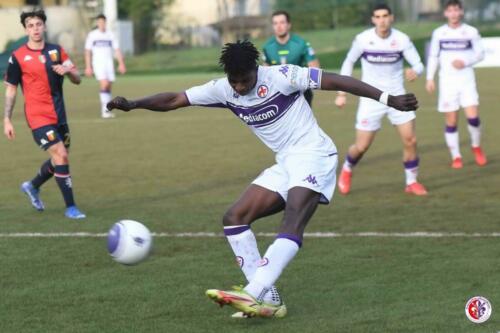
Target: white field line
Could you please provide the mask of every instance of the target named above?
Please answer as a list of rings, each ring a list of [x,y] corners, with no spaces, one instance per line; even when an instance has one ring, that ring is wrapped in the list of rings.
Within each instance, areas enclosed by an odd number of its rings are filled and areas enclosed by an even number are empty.
[[[304,238],[395,238],[492,238],[500,237],[500,232],[484,233],[447,232],[369,232],[347,233],[325,232],[304,233]],[[78,232],[74,233],[54,232],[49,232],[45,233],[39,232],[13,232],[11,233],[0,233],[0,238],[103,238],[107,236],[107,233],[100,233]],[[162,232],[160,233],[153,233],[153,236],[159,238],[220,238],[225,236],[221,233],[204,232],[166,233]],[[275,237],[277,233],[256,233],[257,236],[264,237]]]

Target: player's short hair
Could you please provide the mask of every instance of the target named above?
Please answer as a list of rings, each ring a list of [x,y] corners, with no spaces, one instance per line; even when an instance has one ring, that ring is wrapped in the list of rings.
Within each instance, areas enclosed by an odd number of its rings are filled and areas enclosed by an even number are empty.
[[[283,15],[285,16],[288,23],[289,23],[291,22],[291,18],[289,13],[287,11],[283,10],[278,10],[274,12],[273,12],[271,16],[271,18],[274,18],[276,16]]]
[[[459,0],[449,0],[445,3],[444,8],[445,9],[446,9],[451,6],[457,6],[461,9],[463,9],[463,5],[461,1]]]
[[[45,25],[45,23],[47,18],[45,13],[44,10],[32,10],[34,11],[26,12],[22,12],[20,16],[20,21],[24,28],[26,28],[26,19],[36,17],[42,20]]]
[[[385,3],[377,3],[372,9],[372,15],[378,10],[387,10],[389,15],[392,15],[392,11],[390,7],[390,6]]]
[[[101,19],[107,20],[107,19],[105,15],[101,13],[102,14],[100,14],[96,16],[96,20]]]
[[[249,40],[238,41],[234,43],[226,43],[222,50],[219,60],[219,64],[223,69],[226,74],[235,75],[239,75],[246,74],[258,66],[259,52]]]

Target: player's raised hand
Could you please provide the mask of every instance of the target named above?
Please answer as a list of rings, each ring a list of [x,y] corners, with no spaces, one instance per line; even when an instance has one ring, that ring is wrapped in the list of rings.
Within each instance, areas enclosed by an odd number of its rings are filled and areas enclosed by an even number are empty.
[[[114,109],[118,109],[127,112],[131,110],[135,107],[135,103],[132,102],[123,97],[119,96],[117,97],[116,97],[112,100],[106,105],[107,109],[110,111]]]
[[[434,80],[427,80],[426,83],[426,91],[430,94],[432,94],[435,90],[435,84]]]
[[[415,95],[410,93],[410,94],[395,96],[390,95],[388,99],[388,106],[389,106],[398,110],[403,111],[413,111],[419,108],[417,99]]]
[[[343,108],[346,104],[346,94],[338,94],[335,100],[335,105],[340,108]]]
[[[13,126],[10,120],[4,120],[4,133],[7,138],[7,139],[11,140],[15,139],[15,131]]]

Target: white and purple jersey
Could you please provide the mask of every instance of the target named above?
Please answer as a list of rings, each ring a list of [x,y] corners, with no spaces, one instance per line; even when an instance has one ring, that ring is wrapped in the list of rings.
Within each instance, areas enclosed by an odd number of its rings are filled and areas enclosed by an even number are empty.
[[[255,87],[245,96],[238,95],[230,85],[227,78],[217,79],[200,86],[189,88],[185,93],[191,105],[219,107],[228,108],[256,134],[269,148],[278,153],[294,152],[303,150],[324,152],[328,154],[335,153],[336,149],[332,141],[319,127],[310,107],[303,96],[303,92],[308,89],[319,89],[321,85],[322,70],[315,68],[306,68],[290,65],[258,66],[257,81]]]
[[[424,68],[419,55],[416,49],[408,36],[396,29],[392,29],[390,34],[387,38],[382,38],[376,34],[375,28],[371,28],[357,35],[353,42],[341,69],[341,75],[351,76],[354,64],[361,58],[362,72],[362,81],[365,82],[391,94],[396,95],[404,93],[403,58],[407,61],[419,76],[422,73]]]
[[[113,67],[113,59],[114,51],[119,48],[119,44],[117,40],[112,32],[107,30],[103,32],[98,29],[95,29],[90,32],[87,37],[85,45],[85,49],[92,51],[92,57],[93,65],[105,63],[110,63]]]
[[[484,51],[481,40],[481,37],[477,29],[469,25],[462,23],[458,28],[452,28],[446,24],[434,30],[431,41],[427,70],[427,79],[432,80],[439,64],[440,70],[439,77],[455,77],[458,75],[462,77],[474,77],[472,66],[484,58]],[[464,61],[466,67],[462,69],[457,69],[451,64],[455,60],[460,60]]]

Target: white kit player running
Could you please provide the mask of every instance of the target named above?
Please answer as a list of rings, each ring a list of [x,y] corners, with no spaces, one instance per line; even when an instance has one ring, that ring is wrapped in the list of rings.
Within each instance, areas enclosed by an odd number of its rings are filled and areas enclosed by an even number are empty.
[[[106,29],[106,18],[102,13],[96,17],[97,29],[93,30],[88,34],[85,45],[85,64],[86,62],[85,74],[90,77],[94,74],[100,85],[100,90],[101,114],[102,118],[114,118],[114,114],[107,109],[106,105],[112,98],[111,92],[112,88],[112,84],[115,80],[114,61],[114,55],[118,62],[118,71],[122,74],[126,73],[126,69],[122,53],[119,47],[119,43],[112,32]]]
[[[487,160],[481,148],[481,131],[478,107],[479,101],[474,72],[472,66],[484,58],[484,51],[481,41],[481,37],[476,28],[461,22],[464,13],[462,3],[456,0],[446,2],[444,14],[447,19],[447,24],[440,27],[433,32],[428,62],[426,90],[432,94],[435,90],[434,75],[439,65],[439,87],[438,110],[445,115],[445,140],[450,151],[452,160],[451,167],[457,169],[462,168],[463,164],[459,146],[458,121],[458,110],[463,107],[467,118],[472,150],[477,165],[482,166],[487,165]]]
[[[423,72],[424,68],[416,49],[407,35],[391,27],[393,21],[393,17],[390,7],[384,4],[374,6],[372,13],[372,22],[376,26],[357,35],[347,56],[342,66],[341,74],[351,76],[354,64],[361,58],[362,70],[362,81],[395,95],[405,94],[403,72],[409,81],[413,81]],[[403,146],[403,162],[406,179],[406,193],[418,195],[426,195],[427,191],[423,185],[417,181],[419,163],[415,130],[415,112],[403,112],[369,99],[361,97],[358,108],[356,126],[356,139],[354,144],[350,146],[339,178],[339,191],[343,194],[348,194],[351,188],[352,170],[371,145],[377,132],[380,128],[383,119],[386,115],[399,133]],[[344,92],[339,92],[335,102],[338,107],[344,107],[346,103],[346,97]],[[404,71],[403,64],[404,58],[412,67]]]
[[[107,105],[111,109],[117,108],[126,111],[139,108],[155,111],[168,111],[192,105],[227,108],[249,127],[265,144],[276,153],[276,164],[260,174],[223,216],[224,233],[248,282],[245,287],[227,291],[212,289],[206,291],[207,296],[221,305],[228,304],[240,311],[235,316],[284,317],[287,311],[274,285],[284,269],[297,253],[302,244],[303,232],[319,203],[329,204],[334,192],[338,151],[332,141],[320,128],[303,94],[307,89],[340,90],[371,98],[405,111],[414,109],[419,106],[414,95],[392,96],[353,78],[324,72],[316,68],[304,68],[293,65],[286,65],[266,67],[258,66],[259,53],[253,44],[247,41],[238,42],[225,45],[219,61],[228,76],[178,93],[163,93],[136,100],[129,100],[118,96]],[[255,237],[250,227],[252,221],[284,211],[283,223],[275,240],[261,258]]]

